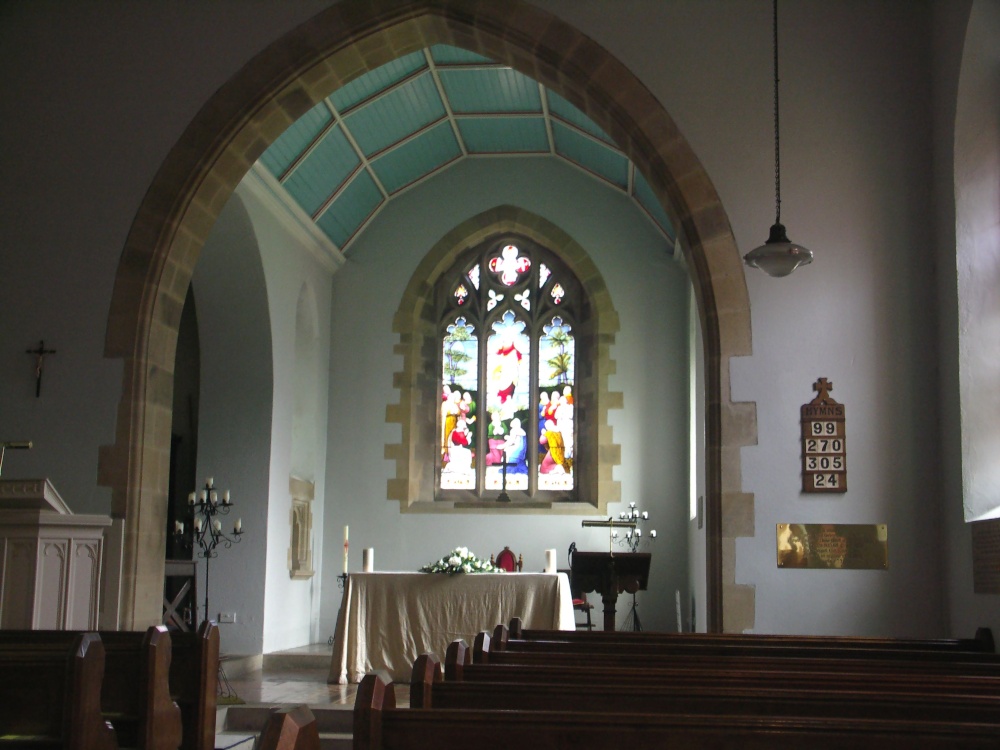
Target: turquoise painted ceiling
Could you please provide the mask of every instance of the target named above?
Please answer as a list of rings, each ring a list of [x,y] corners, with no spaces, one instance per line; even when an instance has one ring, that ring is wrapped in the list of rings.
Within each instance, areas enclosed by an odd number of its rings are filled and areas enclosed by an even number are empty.
[[[549,155],[564,161],[628,195],[672,244],[675,233],[647,183],[612,140],[589,118],[563,98],[513,69],[463,49],[439,45],[405,56],[364,75],[330,95],[288,128],[263,154],[259,163],[282,187],[287,195],[315,224],[337,249],[343,252],[389,200],[462,159]]]

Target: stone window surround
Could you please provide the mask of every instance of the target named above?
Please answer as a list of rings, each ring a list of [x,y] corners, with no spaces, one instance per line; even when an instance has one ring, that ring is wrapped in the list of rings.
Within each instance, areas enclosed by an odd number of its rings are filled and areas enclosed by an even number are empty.
[[[721,201],[702,166],[664,108],[628,68],[584,34],[549,13],[513,0],[500,4],[487,0],[388,0],[382,3],[342,2],[323,11],[257,55],[211,97],[171,150],[146,193],[126,240],[115,281],[106,335],[105,357],[123,359],[123,379],[114,444],[100,448],[99,483],[112,489],[112,515],[124,519],[125,533],[120,627],[138,629],[159,619],[165,543],[173,359],[185,294],[201,248],[224,205],[250,167],[277,136],[322,98],[354,78],[400,56],[439,43],[466,48],[510,65],[571,101],[607,132],[642,172],[679,231],[699,308],[705,348],[707,603],[709,631],[739,632],[754,626],[754,586],[735,583],[735,538],[754,536],[753,496],[741,489],[740,448],[757,442],[755,403],[732,403],[729,386],[729,358],[751,354],[749,299],[740,255]]]
[[[532,212],[513,206],[500,206],[481,213],[451,230],[430,249],[413,273],[394,317],[393,328],[400,340],[394,352],[403,357],[403,369],[395,373],[393,382],[400,394],[400,402],[387,408],[386,421],[401,425],[401,443],[386,445],[385,457],[395,461],[396,475],[388,483],[388,499],[398,501],[403,512],[493,512],[607,514],[607,503],[621,500],[620,483],[612,478],[614,467],[620,463],[620,446],[614,443],[608,420],[608,410],[623,408],[623,394],[608,390],[608,376],[616,370],[609,353],[620,324],[605,283],[586,251],[563,230]],[[556,254],[578,278],[591,306],[585,328],[592,354],[591,365],[578,373],[578,392],[593,400],[592,419],[577,421],[581,445],[591,445],[578,478],[580,496],[577,502],[552,503],[547,501],[495,505],[434,500],[434,468],[437,462],[437,412],[426,407],[437,402],[438,389],[436,356],[439,338],[432,291],[441,275],[447,273],[460,253],[485,241],[503,235],[520,235]]]

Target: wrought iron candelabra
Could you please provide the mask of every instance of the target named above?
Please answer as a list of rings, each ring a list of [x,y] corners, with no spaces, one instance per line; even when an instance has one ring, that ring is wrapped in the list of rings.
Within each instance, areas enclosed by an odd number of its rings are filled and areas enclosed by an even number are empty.
[[[635,523],[635,529],[626,529],[624,537],[619,537],[616,530],[613,533],[613,537],[619,545],[624,547],[630,552],[636,552],[643,538],[640,523],[649,519],[649,515],[646,511],[641,512],[636,508],[636,504],[633,502],[629,504],[629,510],[620,513],[620,520],[625,521],[631,521]],[[657,535],[656,529],[652,529],[647,536],[648,539],[655,539]]]
[[[227,549],[240,542],[243,534],[242,519],[238,518],[235,523],[231,535],[223,531],[220,517],[229,515],[233,507],[230,492],[227,488],[220,496],[214,485],[214,478],[208,477],[204,488],[197,492],[191,492],[188,496],[188,505],[190,518],[189,525],[179,521],[175,521],[174,534],[184,548],[194,551],[197,556],[205,559],[205,581],[204,614],[206,620],[210,619],[209,614],[209,567],[211,559],[218,556],[218,548],[221,544]]]
[[[620,513],[620,520],[634,522],[634,528],[627,528],[623,537],[618,537],[616,530],[612,532],[613,538],[630,552],[637,552],[643,538],[641,523],[650,519],[647,511],[640,511],[636,508],[636,504],[633,502],[629,504],[629,509]],[[637,609],[636,593],[632,593],[632,604],[623,626],[623,630],[641,631],[642,628]],[[652,529],[645,538],[655,541],[657,534],[656,529]]]

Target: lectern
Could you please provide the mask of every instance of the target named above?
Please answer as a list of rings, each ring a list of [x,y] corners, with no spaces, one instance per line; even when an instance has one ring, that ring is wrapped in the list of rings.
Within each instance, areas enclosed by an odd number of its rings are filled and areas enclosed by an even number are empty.
[[[634,593],[639,590],[647,590],[651,553],[626,553],[574,551],[571,560],[572,579],[573,585],[583,592],[595,591],[601,594],[604,605],[604,630],[615,630],[616,601],[620,593]]]

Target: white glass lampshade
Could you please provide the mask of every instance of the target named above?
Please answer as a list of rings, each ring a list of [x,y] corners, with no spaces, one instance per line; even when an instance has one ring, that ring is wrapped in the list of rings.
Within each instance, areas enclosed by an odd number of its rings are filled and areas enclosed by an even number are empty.
[[[789,275],[798,267],[811,263],[813,259],[812,251],[790,241],[787,236],[785,228],[782,224],[776,223],[770,227],[770,235],[765,244],[754,249],[744,256],[745,263],[749,266],[758,268],[773,277],[781,277]]]

